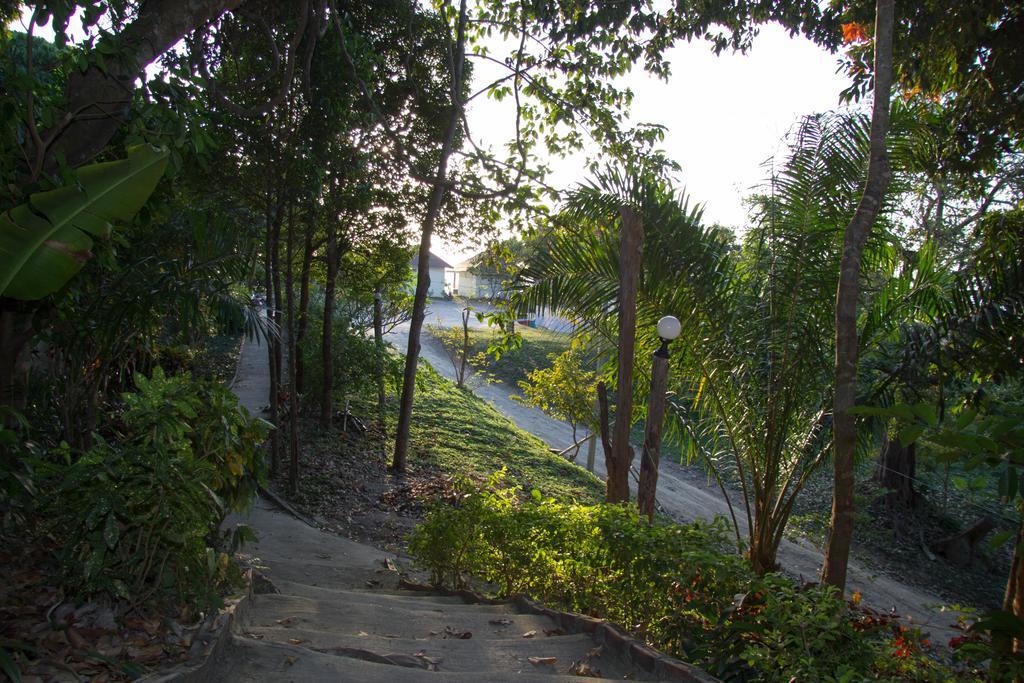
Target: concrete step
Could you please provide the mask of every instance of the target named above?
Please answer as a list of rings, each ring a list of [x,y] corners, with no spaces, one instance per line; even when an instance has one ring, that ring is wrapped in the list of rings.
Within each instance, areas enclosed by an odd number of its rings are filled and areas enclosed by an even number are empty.
[[[483,666],[475,671],[432,671],[425,668],[399,665],[366,660],[356,657],[325,653],[290,644],[270,643],[234,636],[207,680],[292,682],[297,683],[330,681],[340,683],[406,683],[423,681],[446,683],[591,683],[596,680],[614,680],[619,678],[583,677],[562,673],[547,664],[535,665],[527,663],[525,667],[503,670],[493,670]],[[429,667],[430,663],[420,658],[413,658]],[[367,654],[376,659],[379,655]]]
[[[515,614],[510,605],[454,605],[429,602],[419,603],[394,596],[383,596],[377,601],[365,599],[329,600],[282,594],[253,595],[242,628],[286,626],[333,632],[343,635],[356,635],[361,632],[392,638],[426,639],[445,632],[446,628],[469,633],[478,638],[494,638],[511,637],[491,624],[492,619],[512,618],[520,634],[534,629],[539,634],[558,626],[550,619],[544,616]]]
[[[458,596],[449,596],[423,591],[379,589],[343,589],[322,587],[287,581],[275,582],[280,594],[297,596],[320,600],[338,600],[356,603],[375,602],[388,602],[396,605],[414,603],[422,605],[478,607],[466,602]],[[510,609],[514,609],[506,604],[488,605],[489,606]]]
[[[329,654],[359,658],[368,653],[397,661],[415,663],[426,662],[441,672],[478,672],[485,668],[492,671],[545,673],[567,673],[575,663],[583,661],[607,678],[622,678],[633,671],[622,665],[621,660],[605,653],[604,648],[597,648],[587,634],[566,635],[547,637],[542,632],[531,638],[523,638],[514,621],[509,626],[494,626],[493,630],[512,637],[492,639],[475,636],[469,639],[446,638],[441,634],[424,639],[390,638],[365,633],[354,636],[302,628],[276,627],[251,627],[242,635],[262,642],[290,644]],[[537,666],[529,661],[529,657],[554,658],[554,663]]]

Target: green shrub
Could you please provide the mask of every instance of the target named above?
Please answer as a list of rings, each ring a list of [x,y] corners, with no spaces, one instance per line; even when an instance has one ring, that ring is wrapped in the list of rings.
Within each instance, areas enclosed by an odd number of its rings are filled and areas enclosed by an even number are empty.
[[[18,533],[18,529],[24,525],[32,508],[36,492],[34,477],[34,465],[39,462],[25,438],[30,424],[21,413],[5,406],[0,406],[0,537],[8,533]]]
[[[767,575],[753,581],[739,606],[731,617],[731,629],[745,634],[740,657],[751,668],[760,672],[761,677],[770,680],[805,680],[818,679],[825,673],[838,680],[858,680],[873,664],[874,648],[859,635],[851,618],[848,605],[831,588],[819,586],[802,589],[786,578],[778,575]]]
[[[366,336],[353,329],[349,320],[341,317],[334,320],[334,334],[332,344],[333,364],[333,391],[337,405],[343,405],[345,398],[358,399],[375,399],[376,391],[377,348],[372,335]],[[322,337],[322,321],[315,317],[310,320],[306,343],[303,348],[305,371],[304,395],[308,401],[318,402],[322,391],[323,362],[321,341]],[[382,355],[383,368],[386,385],[392,388],[400,386],[403,366],[401,357],[387,351],[385,345],[385,351]]]
[[[432,510],[410,538],[410,552],[438,583],[461,588],[474,576],[499,597],[522,592],[555,608],[602,617],[623,626],[655,647],[694,663],[726,681],[788,681],[949,680],[954,674],[924,657],[914,635],[843,600],[826,587],[801,588],[781,575],[756,576],[743,558],[731,551],[725,521],[647,525],[631,506],[565,504],[532,491],[528,497],[509,485],[502,470],[480,491],[461,481],[457,505],[441,505]]]
[[[191,456],[188,452],[175,452],[166,448],[102,443],[94,447],[66,470],[51,508],[56,532],[65,539],[62,557],[65,590],[74,595],[87,596],[102,594],[140,604],[158,594],[198,606],[209,605],[216,595],[216,576],[222,562],[207,543],[211,522],[223,514],[221,503],[205,483],[212,475],[212,465]]]
[[[168,377],[157,367],[150,378],[135,376],[137,391],[123,395],[123,411],[116,418],[119,439],[100,442],[71,464],[68,451],[64,452],[68,463],[48,504],[54,535],[63,540],[62,556],[65,590],[82,597],[102,594],[138,605],[152,598],[170,599],[198,610],[217,603],[220,587],[229,574],[228,556],[218,549],[224,542],[218,529],[228,510],[242,510],[251,504],[265,468],[258,448],[266,436],[265,422],[249,415],[227,388],[183,375]],[[233,546],[252,533],[243,528],[236,529],[230,541]]]
[[[470,356],[474,358],[482,358],[481,365],[489,375],[514,387],[521,381],[526,381],[531,372],[552,367],[552,356],[558,357],[570,349],[571,335],[540,328],[532,328],[522,325],[516,325],[516,337],[509,338],[493,329],[472,328],[470,332],[471,350]]]
[[[121,417],[125,432],[124,437],[133,442],[175,453],[188,453],[212,465],[207,485],[223,499],[230,510],[244,511],[254,499],[259,484],[266,479],[266,467],[259,449],[268,432],[269,424],[262,419],[251,416],[229,389],[219,383],[197,380],[188,375],[167,376],[157,367],[149,379],[137,373],[134,379],[138,391],[123,395],[125,409]]]
[[[526,381],[519,381],[518,386],[523,396],[514,396],[527,405],[541,410],[553,418],[567,422],[571,426],[573,443],[577,442],[577,428],[583,426],[593,432],[599,429],[595,408],[597,397],[597,374],[592,370],[586,369],[585,365],[593,366],[593,362],[587,357],[582,345],[574,342],[570,349],[559,355],[548,356],[552,366],[529,371]],[[579,448],[569,459],[574,459]]]
[[[729,531],[721,519],[684,525],[642,525],[634,509],[625,506],[565,504],[534,491],[525,499],[518,488],[506,486],[504,470],[495,475],[485,489],[471,492],[464,483],[460,507],[440,506],[431,512],[410,538],[410,553],[442,583],[461,587],[471,574],[496,587],[497,594],[505,596],[521,592],[571,611],[604,616],[664,645],[683,646],[674,633],[681,620],[706,626],[712,624],[750,579],[746,564],[739,556],[725,551]],[[671,606],[676,621],[665,620]]]

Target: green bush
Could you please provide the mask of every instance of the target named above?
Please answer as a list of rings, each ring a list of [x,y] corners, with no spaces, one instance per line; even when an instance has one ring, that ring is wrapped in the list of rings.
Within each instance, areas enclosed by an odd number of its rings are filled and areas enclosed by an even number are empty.
[[[871,668],[874,658],[873,648],[861,638],[855,628],[847,603],[838,597],[834,590],[824,587],[799,588],[786,578],[778,575],[768,575],[752,582],[740,605],[731,616],[730,630],[745,634],[739,656],[744,662],[767,680],[814,680],[826,673],[838,680],[858,680]]]
[[[259,448],[267,436],[269,425],[262,419],[251,416],[229,389],[219,383],[197,380],[188,375],[167,376],[157,367],[149,379],[137,373],[134,379],[138,391],[123,395],[125,409],[121,417],[125,432],[124,437],[133,442],[178,454],[187,453],[212,465],[207,485],[223,499],[230,510],[244,511],[254,499],[259,484],[265,480],[266,468]]]
[[[264,476],[263,460],[257,449],[266,436],[265,422],[250,416],[225,387],[184,376],[167,377],[158,367],[151,378],[135,376],[137,391],[123,395],[124,409],[116,418],[118,440],[102,440],[73,463],[66,448],[64,454],[67,464],[47,505],[55,536],[63,541],[62,558],[65,590],[82,597],[100,595],[128,601],[137,606],[151,599],[166,599],[200,610],[217,603],[221,585],[228,577],[230,567],[218,529],[228,510],[243,510],[254,499],[256,488]],[[231,546],[252,534],[243,527],[232,534]]]
[[[62,557],[65,590],[79,596],[104,595],[141,604],[157,594],[198,606],[209,605],[216,595],[219,558],[207,542],[211,521],[221,517],[222,505],[205,483],[214,468],[185,452],[176,452],[156,446],[148,448],[100,443],[68,468],[57,490],[52,512],[56,532],[65,539]]]
[[[471,328],[470,333],[471,350],[470,356],[474,358],[486,357],[481,360],[481,366],[489,375],[514,387],[520,382],[527,380],[531,372],[548,368],[552,366],[552,356],[558,357],[569,350],[571,339],[570,335],[541,328],[532,328],[522,325],[516,325],[516,338],[506,339],[503,334],[492,329]]]
[[[332,345],[333,359],[333,389],[336,403],[343,406],[345,398],[358,399],[369,399],[375,397],[376,387],[377,348],[373,336],[366,336],[352,329],[347,319],[339,318],[334,321],[334,333]],[[322,389],[323,364],[321,347],[322,325],[318,319],[311,319],[307,333],[307,342],[304,346],[305,380],[304,394],[308,401],[318,402]],[[386,386],[393,388],[401,385],[402,358],[388,351],[386,346],[382,358]]]
[[[5,406],[0,406],[0,538],[9,533],[14,534],[25,524],[33,505],[36,492],[34,478],[34,465],[39,463],[33,451],[26,442],[29,423],[21,413]]]
[[[505,472],[498,472],[481,491],[461,481],[457,506],[441,505],[432,510],[410,538],[410,552],[438,584],[462,588],[473,576],[498,596],[526,593],[552,607],[607,618],[658,648],[693,663],[724,680],[790,681],[949,680],[954,674],[924,657],[911,634],[842,600],[828,587],[801,588],[782,575],[755,576],[744,559],[730,550],[728,528],[724,521],[647,525],[631,506],[568,504],[508,486]]]

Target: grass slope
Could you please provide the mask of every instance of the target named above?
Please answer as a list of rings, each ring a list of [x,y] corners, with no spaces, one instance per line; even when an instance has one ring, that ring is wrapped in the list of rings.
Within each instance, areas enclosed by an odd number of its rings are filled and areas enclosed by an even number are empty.
[[[516,387],[519,380],[525,380],[529,372],[541,368],[551,367],[550,354],[560,355],[569,348],[571,337],[566,334],[543,329],[517,326],[517,331],[522,339],[522,347],[505,353],[499,360],[487,359],[486,371],[496,379]],[[488,346],[496,340],[500,333],[487,329],[470,329],[471,356],[486,352]]]
[[[411,430],[412,455],[422,464],[435,465],[449,473],[485,477],[506,466],[512,477],[528,491],[534,488],[564,501],[597,502],[602,499],[603,485],[595,476],[551,453],[541,440],[519,428],[482,399],[442,377],[425,362],[421,362],[417,378],[417,386]]]

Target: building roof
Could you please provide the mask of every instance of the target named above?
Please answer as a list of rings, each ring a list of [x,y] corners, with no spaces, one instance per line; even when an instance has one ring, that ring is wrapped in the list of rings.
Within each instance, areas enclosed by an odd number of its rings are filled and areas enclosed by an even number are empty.
[[[467,271],[472,267],[477,264],[485,252],[479,252],[452,266],[453,269],[457,271]]]
[[[428,266],[432,268],[436,267],[441,268],[452,268],[451,264],[441,257],[431,251]],[[411,264],[414,271],[418,266],[418,253],[414,253],[412,257]]]

